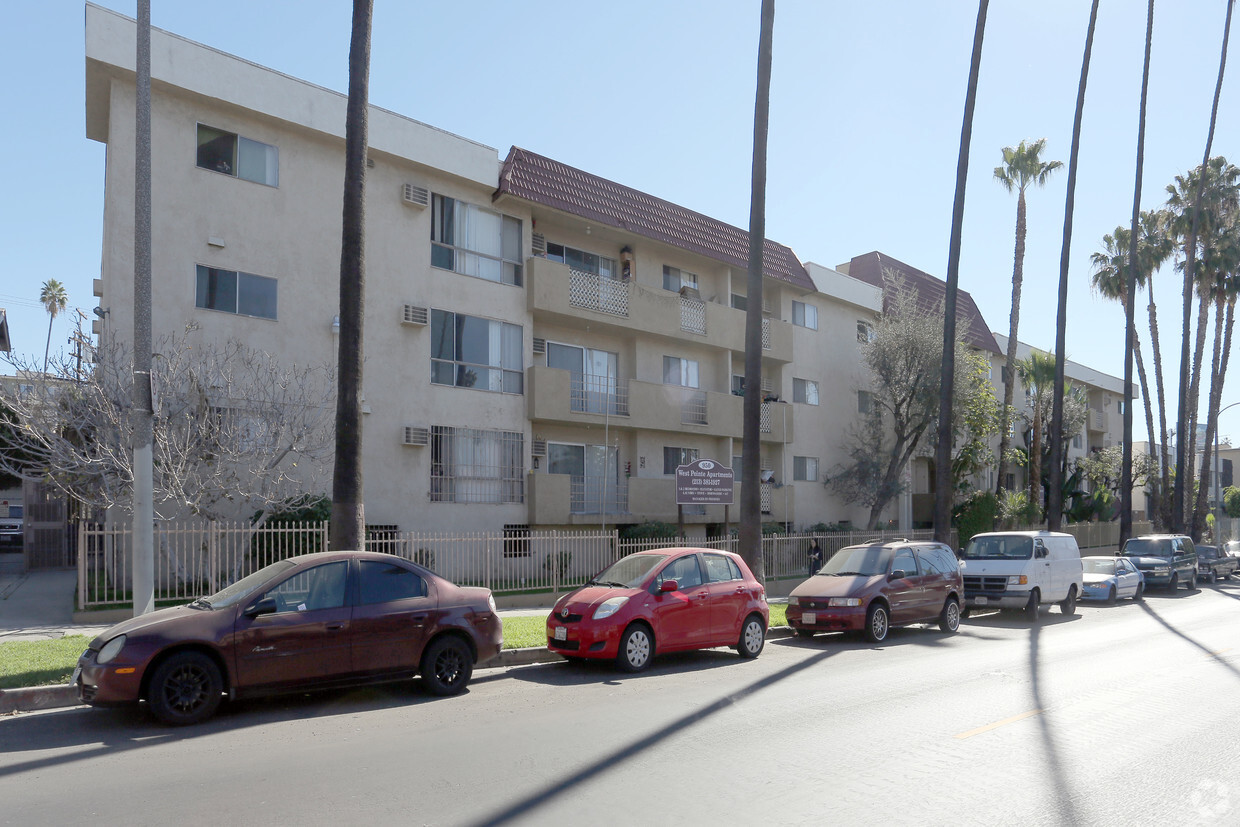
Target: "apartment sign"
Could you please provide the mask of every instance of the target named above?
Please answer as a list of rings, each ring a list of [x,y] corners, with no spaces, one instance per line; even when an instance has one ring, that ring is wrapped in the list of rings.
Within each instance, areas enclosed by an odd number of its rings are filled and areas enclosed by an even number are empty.
[[[734,500],[734,469],[709,459],[700,459],[692,463],[678,466],[676,470],[676,505],[732,505]]]

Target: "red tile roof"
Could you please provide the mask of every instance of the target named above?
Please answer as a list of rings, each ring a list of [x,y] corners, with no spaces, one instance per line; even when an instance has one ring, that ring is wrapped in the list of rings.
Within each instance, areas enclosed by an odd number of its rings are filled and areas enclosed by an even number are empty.
[[[742,269],[748,268],[749,235],[746,231],[677,205],[514,146],[504,162],[495,199],[506,194],[691,251]],[[764,248],[764,275],[812,291],[817,290],[805,268],[790,248],[767,239]]]
[[[946,282],[876,251],[860,256],[854,257],[848,265],[847,275],[884,289],[883,270],[889,270],[902,276],[907,284],[917,291],[919,306],[926,309],[936,308],[944,300],[946,292]],[[978,349],[1003,355],[971,295],[964,291],[957,291],[957,325],[966,343]]]

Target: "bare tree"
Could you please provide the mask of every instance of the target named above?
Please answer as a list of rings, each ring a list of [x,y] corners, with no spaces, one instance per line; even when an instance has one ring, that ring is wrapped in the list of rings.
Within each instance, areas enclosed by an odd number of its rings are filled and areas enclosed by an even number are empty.
[[[156,409],[152,443],[155,516],[162,519],[190,515],[219,519],[268,509],[323,487],[331,457],[333,369],[328,365],[279,365],[271,356],[234,341],[217,345],[196,341],[191,331],[159,340],[151,367]],[[133,355],[128,346],[114,341],[101,345],[93,371],[81,382],[74,362],[61,356],[48,375],[16,356],[9,359],[18,377],[0,384],[0,471],[20,476],[36,476],[84,505],[132,512],[134,476],[131,375]]]

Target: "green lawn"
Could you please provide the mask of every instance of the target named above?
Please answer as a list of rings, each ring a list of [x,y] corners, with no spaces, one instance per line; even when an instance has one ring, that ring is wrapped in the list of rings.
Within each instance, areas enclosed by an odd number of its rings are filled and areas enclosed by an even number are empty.
[[[90,638],[79,635],[50,640],[14,641],[0,643],[0,689],[59,684],[67,683],[78,658],[90,642]],[[540,647],[545,645],[545,615],[503,617],[504,649]],[[785,626],[785,604],[771,604],[770,609],[770,627]]]

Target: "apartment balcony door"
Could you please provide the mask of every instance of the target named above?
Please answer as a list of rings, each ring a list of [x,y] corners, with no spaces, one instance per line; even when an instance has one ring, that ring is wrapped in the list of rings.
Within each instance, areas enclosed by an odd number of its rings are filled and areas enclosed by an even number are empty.
[[[617,513],[621,508],[623,498],[619,487],[618,462],[618,449],[612,446],[550,443],[548,447],[549,459],[548,473],[571,475],[571,513],[578,514]]]
[[[571,394],[572,410],[578,412],[616,415],[620,413],[617,402],[618,354],[595,349],[549,342],[547,346],[547,367],[569,370],[572,375]]]

